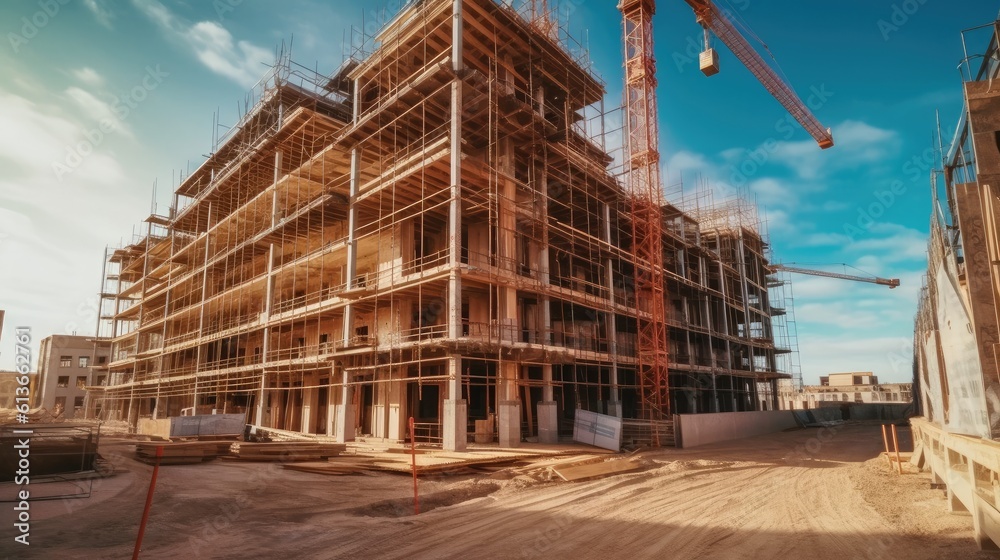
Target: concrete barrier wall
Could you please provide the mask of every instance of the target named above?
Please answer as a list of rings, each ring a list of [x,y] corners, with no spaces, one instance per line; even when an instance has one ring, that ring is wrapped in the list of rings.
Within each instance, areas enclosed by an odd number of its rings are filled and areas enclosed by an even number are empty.
[[[235,435],[242,434],[245,426],[245,414],[218,414],[216,415],[203,415],[174,417],[170,418],[170,437],[178,437],[208,435]]]
[[[824,402],[820,401],[820,407],[803,410],[799,409],[795,411],[802,418],[809,419],[805,423],[816,422],[823,422],[843,420],[864,420],[897,421],[905,420],[914,415],[914,407],[912,403],[850,403]]]
[[[688,448],[723,441],[739,439],[781,431],[798,426],[792,411],[758,411],[756,412],[743,412],[678,415],[679,447]]]
[[[142,418],[138,420],[137,433],[145,435],[157,436],[168,439],[171,435],[171,418],[159,419],[152,419]]]

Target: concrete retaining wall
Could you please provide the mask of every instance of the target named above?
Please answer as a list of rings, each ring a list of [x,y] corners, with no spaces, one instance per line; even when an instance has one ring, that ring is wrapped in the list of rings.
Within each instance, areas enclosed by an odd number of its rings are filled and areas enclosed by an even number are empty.
[[[914,415],[914,408],[912,403],[850,403],[820,402],[821,406],[817,408],[794,411],[804,424],[846,420],[861,420],[898,421],[905,420]]]
[[[756,412],[741,412],[683,415],[677,415],[678,447],[688,448],[712,443],[749,437],[782,431],[798,426],[792,411],[758,411]]]

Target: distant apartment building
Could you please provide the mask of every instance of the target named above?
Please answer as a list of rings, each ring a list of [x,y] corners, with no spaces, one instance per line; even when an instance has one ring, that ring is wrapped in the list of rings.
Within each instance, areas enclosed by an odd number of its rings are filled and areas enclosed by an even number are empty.
[[[87,417],[87,394],[86,387],[103,385],[106,381],[106,370],[110,353],[109,344],[98,344],[93,337],[69,335],[53,335],[41,340],[38,362],[38,386],[33,404],[44,408],[57,417],[67,419]]]
[[[796,409],[807,409],[846,403],[912,403],[912,383],[879,383],[878,378],[871,372],[845,372],[821,376],[819,385],[804,386],[800,391],[790,383],[779,383],[779,401],[783,410]]]

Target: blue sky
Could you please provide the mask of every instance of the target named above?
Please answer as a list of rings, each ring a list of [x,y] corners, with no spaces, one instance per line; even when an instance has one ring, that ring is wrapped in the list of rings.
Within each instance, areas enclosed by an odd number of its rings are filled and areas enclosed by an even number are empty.
[[[660,0],[654,22],[658,62],[661,145],[667,184],[710,182],[718,192],[738,185],[755,194],[766,222],[777,261],[816,264],[846,263],[873,274],[901,278],[903,285],[892,292],[882,286],[798,276],[793,284],[802,366],[807,384],[832,371],[873,370],[884,380],[908,380],[912,319],[925,264],[924,249],[930,205],[928,179],[936,108],[949,137],[961,108],[961,86],[957,66],[962,57],[960,30],[994,20],[1000,3],[977,0],[845,0],[838,2],[721,0],[766,42],[794,88],[814,103],[818,118],[833,129],[837,147],[821,152],[802,129],[786,127],[786,113],[721,44],[722,73],[709,79],[698,72],[690,43],[700,41],[700,31],[685,1]],[[294,60],[328,73],[341,63],[346,28],[383,19],[376,8],[397,2],[289,1],[45,0],[0,3],[0,243],[0,307],[8,311],[0,349],[0,369],[13,366],[13,327],[30,325],[36,339],[56,333],[92,334],[104,246],[130,240],[133,229],[149,212],[154,182],[164,212],[179,171],[197,165],[211,148],[213,113],[218,111],[221,124],[233,124],[248,88],[264,73],[278,43],[292,39]],[[594,68],[609,85],[609,107],[619,102],[621,77],[620,17],[613,0],[549,0],[568,17],[568,30],[589,45]],[[973,35],[970,52],[981,51],[986,35]]]

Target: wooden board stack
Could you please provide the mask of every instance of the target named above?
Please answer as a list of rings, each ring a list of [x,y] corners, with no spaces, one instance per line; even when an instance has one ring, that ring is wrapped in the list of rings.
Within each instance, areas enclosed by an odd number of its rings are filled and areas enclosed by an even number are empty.
[[[235,457],[241,460],[254,461],[299,462],[318,461],[338,456],[347,449],[345,444],[314,442],[290,442],[253,443],[241,442],[236,445]]]
[[[220,456],[229,455],[232,442],[228,441],[210,441],[204,442],[196,441],[194,442],[137,442],[135,454],[136,460],[153,465],[156,461],[157,447],[163,447],[163,452],[160,461],[160,465],[194,464],[215,459]]]

